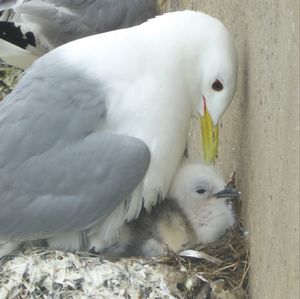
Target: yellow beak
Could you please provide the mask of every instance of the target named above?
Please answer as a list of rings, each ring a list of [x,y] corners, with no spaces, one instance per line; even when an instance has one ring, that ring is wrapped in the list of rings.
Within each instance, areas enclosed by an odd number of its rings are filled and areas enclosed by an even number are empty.
[[[210,115],[207,109],[205,109],[204,114],[204,116],[200,116],[201,124],[202,145],[204,154],[204,161],[209,164],[213,163],[218,154],[218,136],[219,128],[218,124],[214,126]]]

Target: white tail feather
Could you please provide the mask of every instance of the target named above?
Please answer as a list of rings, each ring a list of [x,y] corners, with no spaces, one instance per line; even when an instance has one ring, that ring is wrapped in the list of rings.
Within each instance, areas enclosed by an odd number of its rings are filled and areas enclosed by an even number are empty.
[[[30,67],[35,60],[40,57],[37,55],[35,55],[28,51],[14,45],[4,40],[0,39],[0,58],[7,64],[20,68],[24,70]]]

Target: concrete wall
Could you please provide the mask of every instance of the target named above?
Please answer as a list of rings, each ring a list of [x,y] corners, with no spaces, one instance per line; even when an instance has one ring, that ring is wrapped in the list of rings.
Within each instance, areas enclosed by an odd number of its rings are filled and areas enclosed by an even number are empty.
[[[233,169],[237,169],[238,186],[242,192],[243,208],[246,226],[250,233],[251,259],[250,293],[252,298],[281,298],[299,298],[299,5],[296,0],[253,1],[233,0],[167,0],[165,11],[187,9],[200,10],[221,19],[234,36],[238,50],[240,64],[238,89],[234,102],[223,118],[220,133],[220,150],[217,164],[227,178]],[[195,146],[192,150],[192,155],[199,155],[199,149]],[[193,144],[197,143],[197,135],[192,133]]]

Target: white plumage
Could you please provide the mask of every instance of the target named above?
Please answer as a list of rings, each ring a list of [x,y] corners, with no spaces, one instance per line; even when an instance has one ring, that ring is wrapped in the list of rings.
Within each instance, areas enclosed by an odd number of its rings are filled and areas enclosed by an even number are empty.
[[[3,191],[0,200],[0,243],[4,244],[12,240],[16,247],[23,240],[47,238],[53,246],[65,249],[98,248],[115,240],[118,229],[124,222],[135,219],[143,205],[148,211],[161,198],[165,198],[175,173],[184,155],[191,117],[204,117],[207,129],[217,125],[221,116],[231,102],[236,86],[237,59],[233,42],[227,30],[218,20],[199,12],[186,11],[166,14],[138,26],[84,38],[59,47],[38,59],[26,73],[14,90],[0,105],[0,187]],[[217,136],[210,132],[204,143],[217,143]],[[100,240],[100,247],[93,244],[93,240]],[[2,255],[10,251],[1,250]]]

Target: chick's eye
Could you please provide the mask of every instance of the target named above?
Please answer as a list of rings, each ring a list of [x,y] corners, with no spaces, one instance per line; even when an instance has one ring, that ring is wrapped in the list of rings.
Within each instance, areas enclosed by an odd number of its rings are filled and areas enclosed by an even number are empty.
[[[220,80],[217,79],[217,81],[216,79],[212,85],[212,89],[216,91],[222,91],[223,89],[223,85]]]
[[[199,194],[203,194],[207,191],[204,189],[198,189],[195,191]]]

